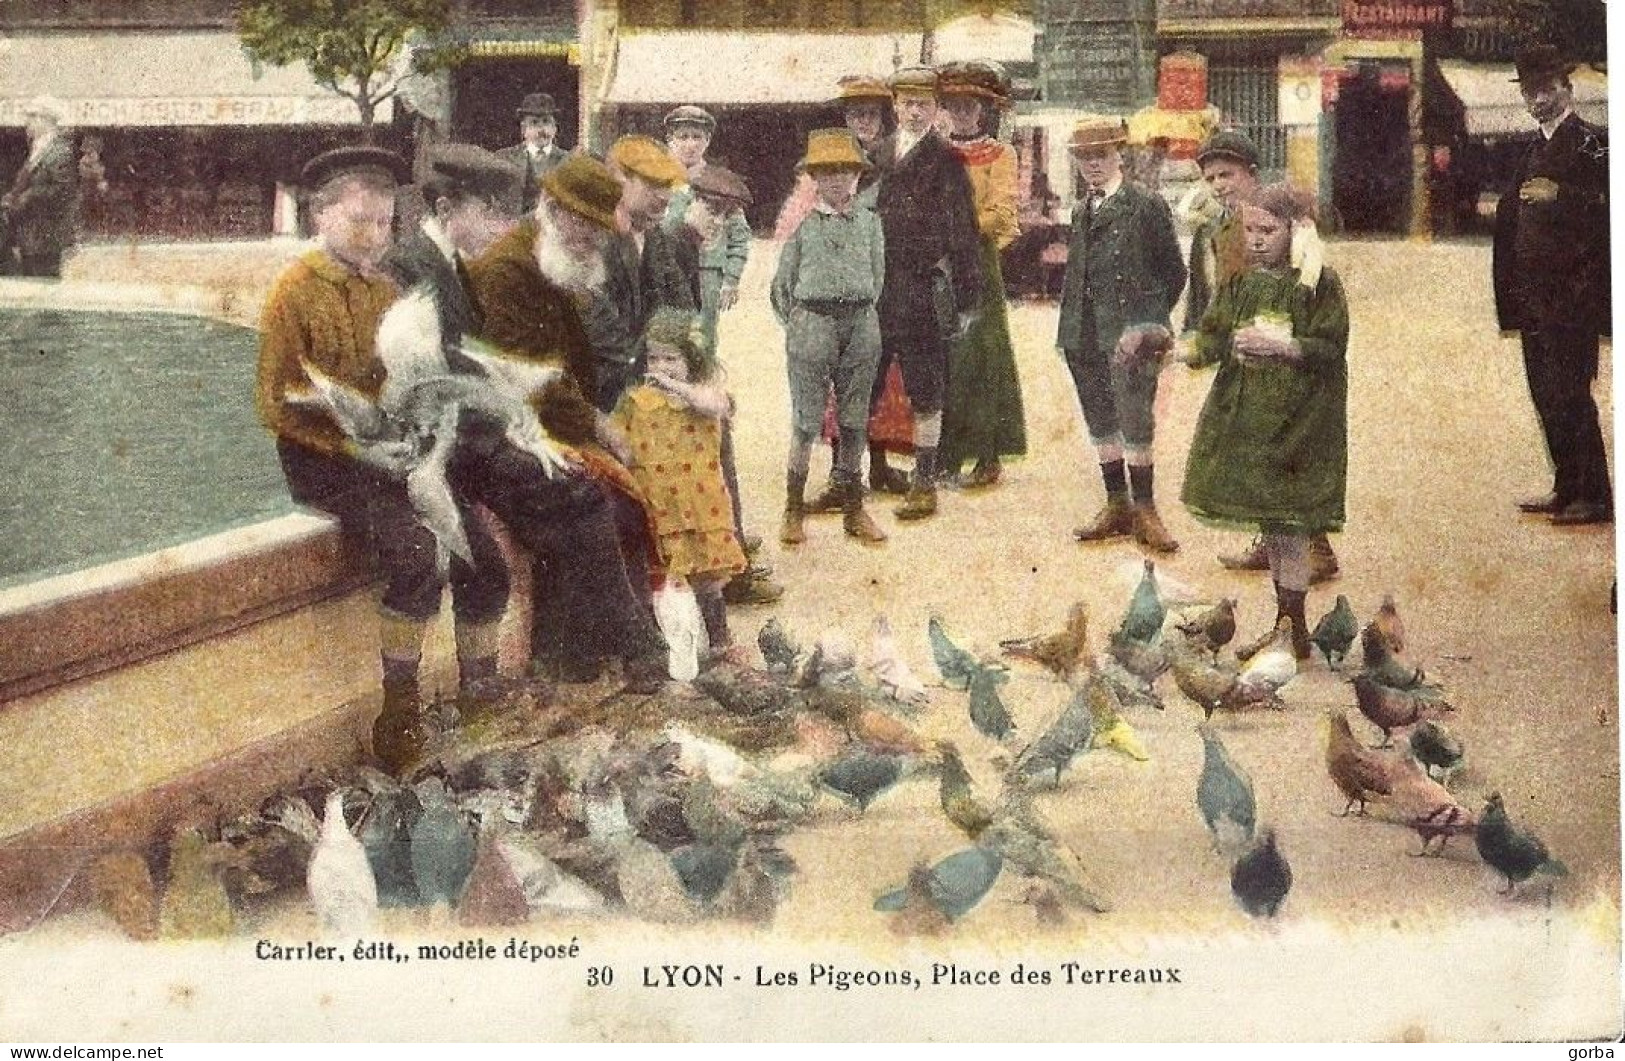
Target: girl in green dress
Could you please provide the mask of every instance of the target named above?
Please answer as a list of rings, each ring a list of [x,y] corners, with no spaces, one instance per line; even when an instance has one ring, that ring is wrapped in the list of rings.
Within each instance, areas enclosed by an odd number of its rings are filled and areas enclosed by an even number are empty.
[[[1204,520],[1256,525],[1268,551],[1278,605],[1277,621],[1290,619],[1295,656],[1306,660],[1311,652],[1304,605],[1310,577],[1309,546],[1312,536],[1343,529],[1347,463],[1347,303],[1337,274],[1322,264],[1310,212],[1301,194],[1281,183],[1259,190],[1241,208],[1248,268],[1222,285],[1201,320],[1189,362],[1194,367],[1218,364],[1218,371],[1201,413],[1187,463],[1182,499],[1191,512]],[[1273,630],[1237,652],[1246,659],[1273,637]]]

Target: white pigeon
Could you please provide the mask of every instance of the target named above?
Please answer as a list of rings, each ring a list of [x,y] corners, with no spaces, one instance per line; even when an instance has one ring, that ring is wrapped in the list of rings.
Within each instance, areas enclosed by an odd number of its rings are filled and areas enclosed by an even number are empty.
[[[1283,617],[1278,623],[1271,640],[1248,660],[1241,670],[1238,679],[1243,686],[1261,693],[1273,695],[1298,674],[1297,661],[1292,652],[1290,622]]]
[[[313,388],[308,392],[288,392],[286,401],[297,406],[316,408],[328,412],[344,434],[360,443],[392,439],[400,437],[378,405],[359,390],[333,379],[306,360],[300,363]]]
[[[583,794],[583,817],[588,836],[594,841],[603,844],[618,844],[634,834],[626,809],[624,798],[618,786],[606,778],[597,783],[584,786]]]
[[[408,473],[406,479],[407,494],[420,523],[434,535],[437,543],[437,565],[443,575],[448,570],[450,556],[456,556],[469,563],[474,561],[459,507],[448,480],[448,464],[455,445],[458,411],[456,405],[444,409],[430,449]]]
[[[871,669],[879,685],[897,701],[907,704],[924,704],[929,697],[925,686],[912,672],[899,653],[896,641],[886,615],[878,615],[875,620],[873,632]]]
[[[1155,575],[1158,597],[1168,611],[1199,604],[1216,604],[1214,595],[1171,578],[1163,567],[1159,566]],[[1135,559],[1120,563],[1113,571],[1113,580],[1121,586],[1130,598],[1146,574],[1144,560]]]
[[[564,916],[602,911],[607,904],[604,896],[561,868],[548,857],[532,837],[519,833],[505,832],[496,840],[521,886],[532,914],[548,914]]]
[[[322,927],[328,932],[343,935],[355,935],[367,932],[379,906],[375,877],[362,844],[350,831],[344,819],[342,791],[335,790],[327,799],[319,838],[312,854],[307,873],[307,887]]]
[[[375,338],[375,348],[385,370],[378,403],[385,411],[403,407],[409,393],[419,384],[427,380],[449,375],[449,368],[444,357],[438,311],[432,292],[426,287],[418,287],[395,301],[381,318]]]
[[[746,780],[756,778],[760,770],[727,744],[697,735],[674,721],[666,725],[662,732],[663,738],[679,747],[678,765],[689,777],[697,777],[703,772],[713,783],[722,788],[731,788]]]

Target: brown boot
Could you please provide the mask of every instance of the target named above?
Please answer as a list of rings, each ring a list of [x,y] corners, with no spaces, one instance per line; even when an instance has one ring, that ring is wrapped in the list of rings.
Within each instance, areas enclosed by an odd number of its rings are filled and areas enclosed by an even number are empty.
[[[855,478],[843,484],[844,497],[842,502],[843,520],[843,527],[846,534],[865,544],[878,544],[887,541],[887,536],[874,522],[863,508],[863,490],[860,482]]]
[[[842,512],[843,492],[833,477],[823,490],[810,502],[805,505],[805,513],[810,514],[830,514]]]
[[[1138,543],[1158,553],[1169,554],[1176,552],[1179,548],[1179,544],[1171,535],[1163,524],[1154,503],[1143,502],[1132,505],[1134,536]]]
[[[1074,538],[1079,541],[1100,541],[1130,536],[1135,530],[1134,518],[1126,495],[1113,494],[1108,496],[1105,506],[1086,524],[1073,530]]]
[[[1310,584],[1315,585],[1337,578],[1339,573],[1339,567],[1337,559],[1327,536],[1323,533],[1312,538],[1309,549],[1309,558],[1311,571]]]
[[[1244,551],[1238,554],[1222,554],[1218,558],[1222,566],[1229,570],[1248,571],[1269,571],[1269,558],[1261,536],[1257,536]]]
[[[1295,658],[1300,661],[1308,660],[1311,655],[1311,644],[1306,615],[1306,593],[1278,587],[1277,592],[1279,612],[1290,620],[1293,651]]]
[[[494,657],[460,660],[459,665],[459,685],[455,708],[462,721],[467,722],[489,714],[499,699],[499,680],[497,672],[497,661]]]
[[[428,741],[419,718],[420,707],[417,678],[386,676],[383,687],[384,691],[382,709],[372,728],[373,753],[388,772],[399,775],[415,762]]]
[[[937,494],[934,486],[917,484],[910,487],[903,503],[894,510],[896,516],[899,520],[912,521],[922,520],[934,515],[937,511]]]
[[[803,507],[793,504],[787,505],[783,518],[779,539],[784,545],[797,545],[806,542],[806,535],[804,526],[806,511]]]

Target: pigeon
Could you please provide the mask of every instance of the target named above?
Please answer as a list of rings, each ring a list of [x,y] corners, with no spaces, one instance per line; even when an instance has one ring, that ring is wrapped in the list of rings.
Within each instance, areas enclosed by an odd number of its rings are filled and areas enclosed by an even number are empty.
[[[232,904],[210,861],[209,843],[198,829],[186,829],[177,836],[172,845],[167,881],[159,911],[159,935],[167,939],[217,938],[231,935],[235,920]]]
[[[1205,724],[1197,728],[1204,745],[1204,762],[1197,788],[1197,804],[1217,850],[1226,852],[1240,850],[1252,841],[1256,822],[1256,804],[1251,778],[1231,757],[1217,733]]]
[[[1209,663],[1203,654],[1186,642],[1182,645],[1176,640],[1169,650],[1176,685],[1185,696],[1202,708],[1205,718],[1210,719],[1216,710],[1237,712],[1262,707],[1279,709],[1285,706],[1270,688],[1263,686],[1245,685],[1240,681],[1239,672],[1223,662]]]
[[[1397,655],[1405,651],[1406,641],[1404,624],[1398,613],[1393,594],[1385,594],[1373,623],[1377,630],[1382,636],[1391,652]]]
[[[646,842],[633,837],[626,841],[613,866],[613,874],[615,885],[628,909],[639,919],[660,923],[678,923],[691,922],[699,916],[700,910],[669,856]]]
[[[1243,910],[1253,917],[1275,917],[1290,890],[1292,882],[1292,872],[1286,859],[1279,850],[1274,831],[1266,828],[1258,843],[1237,861],[1232,871],[1231,880],[1232,893]]]
[[[453,907],[457,905],[474,864],[476,845],[474,834],[462,816],[450,801],[443,782],[437,777],[430,776],[415,787],[424,810],[410,830],[411,861],[421,901],[426,905],[445,903]]]
[[[1090,701],[1098,683],[1091,681],[1075,690],[1068,702],[1050,726],[1018,755],[1012,767],[1013,776],[1024,778],[1050,771],[1054,772],[1054,784],[1058,786],[1062,772],[1070,765],[1074,757],[1090,749],[1094,732],[1094,724]]]
[[[383,907],[416,906],[420,900],[411,860],[410,829],[421,813],[421,806],[411,788],[389,789],[375,794],[359,830],[359,837],[375,879],[379,904]]]
[[[937,747],[941,762],[939,798],[942,809],[948,819],[974,842],[992,822],[993,818],[988,808],[975,798],[971,778],[955,746],[948,741],[939,741]]]
[[[1448,790],[1429,776],[1415,760],[1407,756],[1395,763],[1391,772],[1390,792],[1382,800],[1396,819],[1412,828],[1423,842],[1420,854],[1441,854],[1450,837],[1475,831],[1477,823],[1471,812],[1464,808]],[[1441,841],[1436,849],[1431,847],[1435,839]]]
[[[800,650],[791,639],[776,617],[770,617],[758,633],[757,644],[768,670],[788,673],[793,669]]]
[[[953,643],[946,634],[941,617],[932,614],[928,621],[928,634],[934,661],[943,680],[944,685],[951,689],[966,689],[980,665],[976,658]]]
[[[1150,682],[1126,669],[1114,658],[1109,656],[1095,662],[1095,673],[1107,683],[1122,705],[1138,709],[1165,710],[1165,704]],[[1171,662],[1172,654],[1163,650],[1163,658]]]
[[[739,863],[740,847],[705,843],[696,843],[675,849],[670,854],[671,863],[687,895],[697,903],[710,904],[721,892]]]
[[[1093,719],[1093,746],[1113,749],[1136,761],[1149,761],[1149,755],[1137,734],[1120,713],[1121,705],[1109,684],[1097,678],[1090,682],[1089,706]]]
[[[1568,877],[1569,871],[1565,864],[1551,857],[1544,843],[1532,833],[1517,828],[1507,816],[1502,795],[1497,791],[1490,796],[1480,817],[1476,833],[1476,846],[1481,858],[1505,878],[1508,884],[1501,894],[1511,895],[1517,885],[1538,873],[1560,877]]]
[[[1169,652],[1162,643],[1152,644],[1126,636],[1120,631],[1111,635],[1108,644],[1108,651],[1111,657],[1127,671],[1144,683],[1154,683],[1170,666]]]
[[[1081,601],[1071,605],[1066,625],[1062,630],[1048,635],[1006,640],[1000,642],[1001,649],[1006,655],[1038,663],[1064,681],[1070,681],[1087,654],[1088,607]]]
[[[1297,661],[1292,648],[1290,619],[1283,616],[1277,623],[1272,639],[1249,658],[1239,672],[1238,680],[1252,695],[1275,694],[1297,675]]]
[[[420,523],[432,533],[437,542],[437,566],[443,577],[449,570],[450,558],[455,557],[467,563],[473,563],[472,551],[462,521],[462,516],[448,479],[448,465],[456,443],[458,412],[456,405],[445,409],[434,433],[432,445],[405,477],[407,496]]]
[[[970,718],[978,731],[994,740],[1003,741],[1014,735],[1016,727],[1006,707],[999,696],[998,689],[1008,681],[1008,674],[1000,668],[977,666],[971,675],[968,684],[968,707]]]
[[[914,705],[923,704],[929,699],[926,688],[901,657],[889,621],[883,614],[875,618],[872,640],[872,657],[871,668],[877,683],[889,696],[901,703]]]
[[[367,931],[379,906],[376,882],[363,845],[351,834],[344,817],[342,792],[335,790],[327,798],[319,836],[312,854],[307,874],[307,888],[323,930],[340,935],[358,935]]]
[[[1358,633],[1358,621],[1346,595],[1339,594],[1331,611],[1320,618],[1310,636],[1311,642],[1317,646],[1325,657],[1329,666],[1335,667],[1345,658]]]
[[[384,369],[378,404],[385,409],[400,409],[414,388],[425,381],[447,376],[450,372],[443,352],[439,313],[432,288],[425,283],[412,288],[392,303],[379,322],[373,344]]]
[[[997,853],[981,847],[972,847],[947,856],[932,866],[917,878],[911,872],[911,883],[923,887],[931,905],[951,922],[962,918],[977,906],[996,881],[1003,867],[1003,858]],[[899,912],[903,910],[909,898],[911,887],[907,885],[879,896],[873,907],[878,911]]]
[[[1130,603],[1118,631],[1124,637],[1147,645],[1159,637],[1166,613],[1158,592],[1154,560],[1146,559],[1144,563],[1144,573],[1131,598]]]
[[[1380,683],[1366,673],[1359,673],[1352,679],[1358,708],[1363,715],[1382,731],[1384,739],[1383,747],[1392,746],[1392,730],[1415,725],[1420,722],[1453,712],[1454,707],[1441,697],[1429,695],[1421,688],[1410,691],[1391,688]]]
[[[521,834],[504,833],[498,838],[498,843],[520,886],[532,915],[570,916],[601,911],[607,905],[604,896],[561,868],[546,855],[534,838]]]
[[[525,890],[499,842],[497,828],[491,828],[484,831],[457,910],[457,923],[470,927],[490,927],[518,925],[528,921],[531,911]]]
[[[1374,681],[1391,689],[1412,690],[1426,689],[1431,692],[1439,692],[1439,686],[1426,684],[1424,671],[1403,663],[1393,652],[1386,637],[1374,623],[1369,623],[1360,631],[1364,673]]]
[[[1450,776],[1462,765],[1464,754],[1463,742],[1432,720],[1424,720],[1412,731],[1409,741],[1410,753],[1423,765],[1431,776],[1434,769],[1440,770],[1440,780],[1448,786]]]
[[[1345,713],[1328,710],[1329,728],[1326,749],[1326,764],[1329,775],[1347,800],[1342,816],[1347,816],[1358,804],[1358,813],[1365,814],[1366,803],[1392,792],[1392,781],[1388,765],[1382,757],[1367,749],[1354,738]]]
[[[760,770],[730,746],[720,741],[695,734],[679,723],[673,722],[667,724],[662,731],[662,738],[678,746],[678,766],[691,777],[703,773],[719,786],[728,788],[755,777]]]
[[[978,839],[981,846],[1000,855],[1008,869],[1022,876],[1045,882],[1064,904],[1098,913],[1110,912],[1111,904],[1088,883],[1082,860],[1074,849],[1061,840],[1033,806],[1031,793],[1018,787],[1007,790],[994,814],[994,819]]]
[[[797,870],[796,862],[770,837],[752,836],[741,849],[737,864],[721,891],[712,901],[711,908],[714,914],[761,925],[771,925],[779,906],[788,895],[789,880]]]
[[[903,776],[904,759],[897,755],[875,753],[861,748],[847,753],[823,769],[818,776],[820,782],[839,797],[863,811],[880,795],[892,787]]]
[[[1236,632],[1235,608],[1238,602],[1233,598],[1223,598],[1219,603],[1177,623],[1176,629],[1211,652],[1216,652],[1233,640]]]

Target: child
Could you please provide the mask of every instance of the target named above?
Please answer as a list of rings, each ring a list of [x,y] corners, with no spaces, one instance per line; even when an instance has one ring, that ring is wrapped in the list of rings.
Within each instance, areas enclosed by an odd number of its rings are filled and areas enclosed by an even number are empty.
[[[1282,183],[1255,192],[1240,208],[1249,268],[1222,284],[1201,320],[1190,365],[1220,365],[1198,421],[1187,464],[1182,499],[1193,514],[1208,519],[1255,524],[1259,528],[1274,578],[1280,619],[1290,619],[1295,656],[1307,660],[1311,650],[1304,606],[1311,573],[1310,549],[1313,536],[1343,528],[1347,464],[1347,373],[1348,307],[1338,276],[1324,264],[1307,207],[1299,195]],[[1268,642],[1273,630],[1236,652],[1244,660]]]
[[[772,306],[786,332],[787,363],[792,409],[792,436],[787,472],[787,503],[780,539],[790,546],[805,541],[805,490],[812,448],[821,430],[826,395],[833,382],[840,436],[833,478],[841,494],[845,533],[865,543],[881,543],[887,538],[863,509],[858,466],[865,448],[871,395],[881,350],[879,319],[876,306],[885,276],[885,255],[881,224],[873,212],[854,203],[859,176],[869,166],[850,131],[829,129],[811,131],[802,167],[817,184],[818,203],[784,246],[771,291]]]
[[[730,577],[746,569],[746,559],[735,534],[730,495],[721,470],[722,422],[732,414],[731,399],[714,380],[716,364],[705,356],[695,314],[664,308],[653,314],[646,332],[647,372],[644,382],[625,391],[611,418],[626,436],[632,455],[631,471],[649,502],[668,576],[685,578],[695,592],[715,660],[731,647],[722,590]]]

